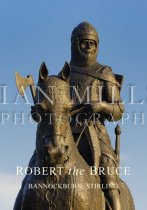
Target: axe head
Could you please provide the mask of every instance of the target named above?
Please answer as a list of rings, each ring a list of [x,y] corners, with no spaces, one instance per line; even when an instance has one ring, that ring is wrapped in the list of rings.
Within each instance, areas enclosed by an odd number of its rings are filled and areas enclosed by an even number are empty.
[[[18,72],[15,72],[16,85],[21,96],[24,97],[24,92],[27,87],[27,86],[31,86],[34,85],[33,77],[32,76],[28,76],[27,78],[22,77]]]

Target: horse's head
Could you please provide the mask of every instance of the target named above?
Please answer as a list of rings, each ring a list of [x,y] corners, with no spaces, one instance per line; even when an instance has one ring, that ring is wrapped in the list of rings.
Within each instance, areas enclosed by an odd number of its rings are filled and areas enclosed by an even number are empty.
[[[69,83],[70,71],[70,67],[66,62],[63,68],[58,77],[56,76],[48,76],[48,71],[45,65],[41,66],[39,73],[39,77],[37,95],[37,99],[38,103],[45,114],[45,116],[40,124],[40,134],[41,138],[40,141],[44,141],[40,144],[43,144],[42,148],[42,152],[45,152],[45,158],[48,163],[52,165],[55,164],[60,164],[66,161],[69,147],[68,142],[65,141],[67,134],[69,126],[69,110],[71,109],[72,103],[70,96],[70,88]]]

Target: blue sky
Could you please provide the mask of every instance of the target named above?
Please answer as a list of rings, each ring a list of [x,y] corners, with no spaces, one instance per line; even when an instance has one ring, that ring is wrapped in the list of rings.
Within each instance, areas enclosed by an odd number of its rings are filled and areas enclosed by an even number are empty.
[[[147,2],[144,0],[123,0],[101,1],[95,0],[91,1],[87,0],[64,0],[60,1],[38,0],[1,0],[0,5],[0,72],[1,78],[0,85],[7,85],[7,104],[2,105],[2,92],[0,92],[0,113],[6,113],[9,117],[2,126],[2,114],[0,117],[0,130],[1,134],[0,141],[0,185],[2,186],[0,190],[0,209],[5,210],[11,210],[13,205],[16,194],[20,186],[22,177],[15,176],[16,170],[16,165],[20,165],[27,166],[29,160],[35,147],[35,139],[36,125],[32,125],[28,119],[31,104],[26,105],[20,97],[18,100],[18,104],[14,104],[18,94],[15,83],[14,73],[17,71],[24,76],[32,74],[36,83],[38,76],[38,70],[42,61],[46,61],[50,74],[57,74],[61,69],[65,61],[70,61],[70,38],[71,32],[76,25],[85,20],[93,24],[99,33],[100,43],[98,61],[103,64],[111,66],[114,73],[123,74],[125,79],[122,91],[122,97],[125,101],[126,110],[130,119],[125,120],[123,124],[120,122],[122,128],[121,143],[121,166],[131,166],[131,176],[126,176],[122,177],[128,184],[132,192],[135,202],[137,210],[145,210],[145,194],[147,186],[146,181],[147,173],[145,161],[146,157],[147,139],[147,80],[147,51]],[[19,116],[21,112],[25,112],[25,123],[22,125],[17,119],[17,124],[14,124],[14,112]],[[130,104],[130,90],[129,85],[136,86],[134,90],[134,101],[137,102],[144,100],[143,104]],[[115,126],[111,123],[107,125],[112,141],[113,146],[115,137],[113,131]],[[144,113],[144,123],[138,120],[136,124],[132,121],[135,112],[137,117]],[[30,103],[32,103],[30,94],[28,89]]]

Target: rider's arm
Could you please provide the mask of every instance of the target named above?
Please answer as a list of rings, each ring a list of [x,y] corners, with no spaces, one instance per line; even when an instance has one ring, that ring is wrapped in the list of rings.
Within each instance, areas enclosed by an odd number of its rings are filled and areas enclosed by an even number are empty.
[[[124,106],[121,102],[120,93],[118,86],[115,84],[107,81],[106,83],[105,81],[105,101],[103,101],[101,102],[102,110],[104,113],[108,114],[107,120],[108,119],[110,121],[116,121],[121,119],[122,118],[122,114],[124,111]]]
[[[103,113],[108,120],[111,121],[116,121],[121,119],[124,111],[124,105],[121,103],[120,92],[118,85],[112,72],[111,68],[107,68],[106,70],[107,70],[106,74],[109,80],[108,82],[108,80],[103,81],[103,88],[102,97],[102,101],[98,103],[99,102],[93,102],[92,105],[92,110],[94,113],[99,112]],[[114,82],[109,81],[111,80]]]

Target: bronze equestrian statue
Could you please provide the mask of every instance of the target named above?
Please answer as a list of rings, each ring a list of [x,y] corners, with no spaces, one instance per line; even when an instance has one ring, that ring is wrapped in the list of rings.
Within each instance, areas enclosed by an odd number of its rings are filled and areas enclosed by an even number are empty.
[[[29,165],[32,167],[37,166],[41,167],[45,165],[54,166],[61,164],[67,169],[69,164],[72,169],[76,165],[77,168],[84,168],[86,172],[86,176],[67,176],[67,171],[63,171],[63,176],[51,176],[47,177],[41,176],[26,176],[23,182],[15,203],[14,210],[42,210],[51,209],[96,210],[134,210],[135,208],[131,194],[127,186],[119,177],[116,173],[108,174],[107,169],[117,168],[119,163],[119,157],[117,151],[113,150],[105,125],[105,121],[116,121],[121,119],[124,108],[123,104],[121,103],[120,92],[123,79],[122,75],[114,75],[110,67],[102,65],[96,61],[98,52],[99,40],[98,34],[93,26],[86,22],[82,22],[73,30],[71,38],[71,57],[70,66],[66,65],[58,76],[48,77],[45,64],[42,65],[39,74],[39,80],[38,85],[50,97],[55,98],[55,94],[51,87],[47,90],[47,86],[61,86],[59,94],[54,102],[55,106],[46,101],[43,94],[38,93],[39,98],[35,99],[40,103],[31,108],[34,120],[39,121],[38,116],[41,116],[41,121],[38,125],[36,139],[36,149]],[[105,189],[90,190],[85,190],[73,191],[69,189],[63,192],[47,190],[29,190],[27,186],[30,182],[33,183],[70,183],[83,183],[87,182],[107,185],[109,187]],[[104,168],[105,175],[97,176],[89,176],[89,171],[91,166],[99,167],[100,166]],[[48,125],[48,117],[45,117],[45,113],[56,113],[58,114],[53,119],[54,124]],[[63,109],[62,104],[66,105],[66,111],[63,116],[64,124],[59,124],[59,115],[63,114]],[[67,121],[67,117],[70,111],[71,120],[70,127]],[[67,90],[70,85],[70,93],[72,100],[72,104]]]

